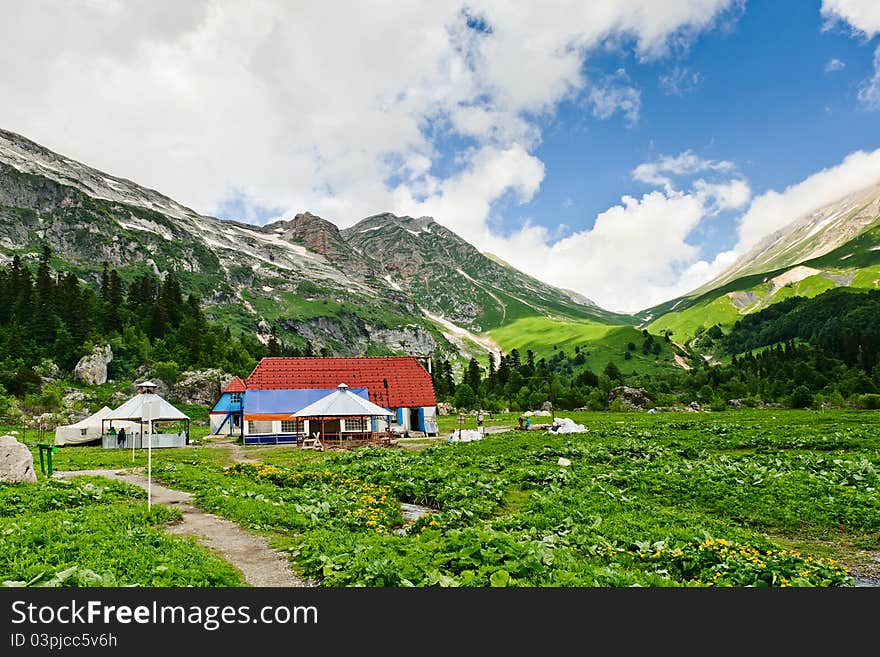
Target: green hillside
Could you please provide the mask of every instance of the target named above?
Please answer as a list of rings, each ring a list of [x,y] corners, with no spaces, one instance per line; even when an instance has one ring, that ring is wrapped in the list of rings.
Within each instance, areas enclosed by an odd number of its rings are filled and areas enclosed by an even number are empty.
[[[544,317],[530,317],[519,319],[491,331],[490,335],[500,346],[504,354],[516,349],[523,355],[531,349],[536,359],[549,358],[560,352],[572,357],[577,349],[583,356],[582,368],[600,372],[609,361],[615,363],[623,372],[645,374],[667,369],[673,366],[673,355],[671,345],[655,334],[653,343],[659,345],[659,353],[644,354],[642,348],[646,338],[642,331],[630,326],[613,326],[590,321],[571,321],[557,320]],[[628,348],[631,342],[636,349]]]

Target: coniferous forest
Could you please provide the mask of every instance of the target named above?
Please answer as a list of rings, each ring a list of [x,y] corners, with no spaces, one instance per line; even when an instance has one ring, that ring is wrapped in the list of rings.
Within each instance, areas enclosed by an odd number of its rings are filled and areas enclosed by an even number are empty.
[[[459,408],[518,411],[536,408],[548,400],[558,409],[617,410],[608,397],[612,389],[622,385],[643,388],[658,407],[697,403],[721,411],[734,399],[737,406],[775,404],[803,408],[824,404],[880,408],[880,291],[856,293],[836,288],[811,299],[794,297],[744,317],[725,333],[718,325],[703,332],[696,341],[700,348],[729,355],[713,365],[695,352],[689,360],[693,369],[672,368],[661,374],[625,373],[611,361],[598,373],[585,367],[582,349],[555,352],[552,358],[536,358],[534,352],[513,350],[496,361],[490,353],[482,363],[474,358],[458,373],[446,358],[435,356],[431,367],[437,399]],[[250,334],[233,335],[229,328],[205,317],[198,296],[184,293],[174,276],[140,273],[126,283],[117,271],[104,264],[98,284],[85,283],[73,272],[52,270],[50,249],[45,246],[35,267],[27,268],[17,256],[0,273],[0,407],[9,405],[12,398],[28,399],[31,407],[51,410],[58,404],[57,393],[42,390],[43,375],[54,370],[60,378],[69,378],[78,360],[98,344],[110,344],[114,356],[107,370],[110,378],[134,378],[147,366],[154,375],[171,384],[184,370],[214,368],[245,377],[263,356],[317,355],[311,347],[297,348],[281,344],[273,337],[266,345]],[[646,333],[643,350],[650,351],[656,338]]]

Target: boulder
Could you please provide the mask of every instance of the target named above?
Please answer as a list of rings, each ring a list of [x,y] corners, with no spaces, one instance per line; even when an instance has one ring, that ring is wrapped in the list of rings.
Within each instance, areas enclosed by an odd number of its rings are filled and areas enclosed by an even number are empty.
[[[652,406],[655,398],[646,390],[642,388],[636,388],[625,386],[619,386],[612,389],[609,394],[609,403],[619,400],[625,406],[635,409],[643,409]]]
[[[443,402],[437,402],[437,413],[440,415],[449,415],[454,414],[455,410],[452,404],[447,403]]]
[[[205,369],[207,370],[189,371],[183,372],[170,391],[170,395],[180,403],[191,404],[198,404],[211,407],[216,403],[223,389],[231,380],[233,376],[218,369]]]
[[[0,482],[13,483],[36,483],[37,479],[34,469],[33,456],[27,446],[15,439],[15,437],[8,435],[0,436]]]
[[[101,385],[107,381],[107,365],[112,361],[113,357],[112,351],[110,345],[100,345],[94,347],[91,353],[80,359],[74,370],[74,377],[77,381],[89,385]]]

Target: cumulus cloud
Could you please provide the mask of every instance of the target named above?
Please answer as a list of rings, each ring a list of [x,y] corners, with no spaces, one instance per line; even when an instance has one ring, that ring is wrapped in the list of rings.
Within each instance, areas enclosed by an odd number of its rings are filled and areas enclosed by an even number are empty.
[[[635,311],[688,291],[692,278],[682,281],[686,271],[698,262],[699,248],[687,243],[686,238],[704,217],[704,209],[699,199],[692,195],[676,193],[668,195],[658,189],[641,197],[623,196],[620,203],[599,214],[592,229],[583,230],[550,244],[545,228],[528,224],[522,231],[507,239],[494,237],[490,249],[511,264],[528,272],[540,271],[543,279],[555,285],[586,293],[601,306],[618,311]]]
[[[787,187],[783,192],[769,191],[755,198],[747,211],[739,221],[739,241],[735,249],[744,253],[766,236],[784,227],[801,216],[875,183],[880,179],[880,149],[871,152],[857,151],[848,155],[839,165],[825,169],[810,176],[797,184]]]
[[[671,188],[673,184],[671,176],[679,177],[707,171],[726,172],[734,171],[735,167],[733,163],[725,160],[716,161],[700,158],[690,149],[674,156],[661,156],[656,162],[642,163],[634,169],[632,175],[635,180],[646,183]]]
[[[870,38],[880,32],[880,4],[874,0],[822,0],[821,13],[826,21],[825,26],[826,30],[839,22],[847,22],[853,30]]]
[[[608,119],[618,112],[622,113],[628,125],[633,126],[638,120],[641,102],[641,92],[628,84],[628,77],[623,69],[619,69],[613,76],[608,76],[592,85],[586,99],[587,105],[591,108],[593,115],[601,119]]]
[[[875,0],[823,0],[821,11],[826,20],[826,29],[840,22],[849,24],[853,32],[858,36],[869,39],[880,33],[880,3]],[[858,98],[863,108],[872,111],[880,111],[880,45],[875,51],[873,60],[874,70],[873,76],[863,81],[859,87]]]
[[[477,148],[536,147],[541,135],[535,119],[572,94],[593,92],[581,72],[588,53],[610,39],[625,39],[641,58],[661,57],[671,46],[711,27],[734,0],[673,0],[662,4],[647,0],[599,4],[564,0],[518,4],[517,11],[496,0],[453,1],[388,10],[383,2],[363,2],[357,12],[340,12],[334,3],[238,2],[223,0],[58,3],[35,0],[6,15],[0,26],[0,48],[5,64],[0,80],[0,123],[68,155],[160,190],[202,211],[214,211],[231,200],[292,212],[310,208],[345,226],[401,197],[395,182],[402,177],[429,194],[437,181],[430,180],[430,168],[437,159],[436,141],[449,132],[473,139]],[[616,87],[595,92],[597,116],[620,110],[628,117],[637,116],[637,92]]]
[[[487,236],[491,251],[514,265],[555,285],[579,291],[606,308],[626,312],[637,311],[692,290],[730,266],[739,254],[733,251],[722,252],[709,261],[701,258],[700,249],[688,240],[706,218],[721,212],[744,207],[752,197],[748,181],[739,176],[733,163],[725,160],[707,160],[688,150],[677,155],[660,157],[657,161],[640,165],[633,170],[634,179],[663,188],[646,193],[639,198],[628,195],[622,197],[620,203],[597,215],[592,228],[576,232],[555,242],[544,228],[528,224],[518,233],[507,238]],[[711,181],[694,175],[707,173],[715,176]],[[685,188],[672,178],[687,178]]]
[[[520,2],[514,11],[502,0],[459,0],[413,5],[364,0],[355,12],[334,3],[214,0],[131,2],[112,0],[62,3],[36,0],[22,4],[1,21],[0,125],[93,166],[159,190],[197,210],[260,222],[310,209],[344,227],[375,212],[430,215],[487,251],[499,240],[542,239],[537,247],[575,258],[575,252],[550,244],[554,236],[532,228],[503,238],[493,231],[492,205],[504,197],[525,203],[538,191],[545,174],[544,164],[535,154],[541,138],[540,124],[564,99],[585,102],[598,120],[618,115],[633,123],[640,114],[640,91],[621,74],[585,76],[583,72],[592,52],[613,43],[632,51],[639,62],[683,52],[699,33],[714,28],[742,0],[629,0],[625,2]],[[598,225],[617,217],[628,226],[665,203],[692,211],[702,199],[658,192],[659,196],[627,201]],[[629,233],[602,228],[591,240],[619,258],[631,261]],[[449,143],[463,144],[449,167],[437,168]],[[693,250],[676,248],[675,262],[693,260]],[[576,289],[591,292],[591,281],[586,278]]]

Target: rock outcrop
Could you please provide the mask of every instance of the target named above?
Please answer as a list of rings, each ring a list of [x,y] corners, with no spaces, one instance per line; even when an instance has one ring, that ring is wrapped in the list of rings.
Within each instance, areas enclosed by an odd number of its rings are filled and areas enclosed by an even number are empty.
[[[178,381],[172,386],[169,395],[180,403],[205,405],[210,407],[214,405],[223,389],[233,377],[218,369],[206,369],[208,370],[188,371],[181,373]]]
[[[112,348],[108,345],[100,345],[94,347],[91,353],[80,359],[74,370],[74,378],[80,382],[89,385],[101,385],[107,381],[107,366],[113,360]]]
[[[37,483],[37,478],[34,469],[33,456],[27,446],[16,440],[14,436],[5,435],[0,437],[0,482],[11,483]]]
[[[612,389],[609,394],[609,403],[613,403],[617,401],[630,408],[635,409],[644,409],[652,406],[655,398],[646,390],[642,388],[636,388],[625,386],[619,386]]]

